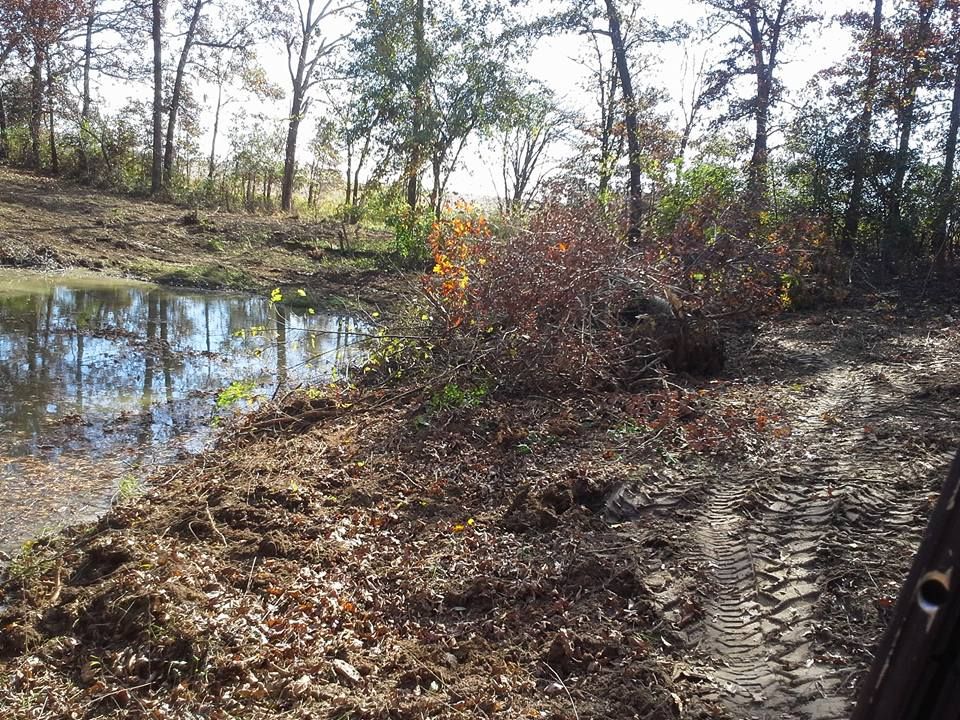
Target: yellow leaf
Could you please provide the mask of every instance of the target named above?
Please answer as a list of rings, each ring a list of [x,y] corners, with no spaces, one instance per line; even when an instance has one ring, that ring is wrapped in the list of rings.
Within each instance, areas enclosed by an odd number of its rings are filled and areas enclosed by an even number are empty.
[[[298,289],[297,292],[298,296],[302,297],[306,297],[307,295],[306,291],[302,289]]]
[[[453,532],[463,532],[466,528],[466,526],[462,524],[457,524],[452,527]]]

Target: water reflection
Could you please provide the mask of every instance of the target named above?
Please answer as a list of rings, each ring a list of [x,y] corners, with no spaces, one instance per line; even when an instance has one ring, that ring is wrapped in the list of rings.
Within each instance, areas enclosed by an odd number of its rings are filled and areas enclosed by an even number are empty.
[[[235,380],[255,382],[266,395],[285,385],[321,379],[336,369],[343,374],[360,359],[359,335],[362,331],[350,317],[283,310],[258,297],[184,292],[86,275],[52,277],[0,270],[0,548],[6,549],[43,527],[68,521],[105,509],[120,477],[145,461],[163,459],[171,452],[197,449],[206,437],[216,394]]]

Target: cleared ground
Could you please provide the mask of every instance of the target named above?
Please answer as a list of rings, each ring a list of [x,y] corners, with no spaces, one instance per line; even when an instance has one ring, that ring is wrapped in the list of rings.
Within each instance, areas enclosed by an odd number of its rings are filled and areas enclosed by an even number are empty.
[[[421,385],[322,398],[293,397],[228,431],[214,452],[163,473],[148,496],[17,560],[3,592],[0,701],[7,717],[412,718],[845,718],[960,436],[960,336],[954,307],[908,309],[876,296],[864,308],[785,318],[736,333],[727,375],[713,383],[652,383],[647,392],[560,398],[486,398],[474,407],[441,407]]]
[[[340,224],[329,220],[316,221],[200,210],[199,214],[174,205],[127,198],[41,176],[0,168],[0,265],[53,270],[69,267],[80,267],[167,284],[203,288],[220,288],[269,293],[274,286],[305,288],[319,301],[335,307],[359,305],[389,307],[397,298],[398,279],[383,260],[381,251],[389,248],[389,238],[383,233],[363,229],[353,251],[340,252]]]
[[[960,307],[902,305],[893,296],[867,295],[857,307],[782,318],[729,331],[728,368],[720,379],[655,378],[641,391],[546,398],[487,396],[457,403],[436,394],[436,382],[288,397],[226,431],[215,450],[161,472],[147,495],[117,507],[99,522],[31,545],[9,565],[0,592],[0,704],[4,718],[571,718],[844,718],[867,667],[960,436]],[[402,294],[403,276],[383,272],[374,254],[336,252],[335,225],[221,214],[192,216],[172,206],[115,198],[4,170],[0,172],[0,264],[30,267],[80,266],[174,283],[267,290],[278,285],[389,308]]]

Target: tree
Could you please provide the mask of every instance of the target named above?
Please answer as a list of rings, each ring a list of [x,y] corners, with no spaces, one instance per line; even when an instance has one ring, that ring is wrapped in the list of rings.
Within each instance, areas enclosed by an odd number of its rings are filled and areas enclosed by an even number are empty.
[[[162,45],[163,11],[163,0],[151,0],[151,21],[153,88],[151,162],[151,194],[156,194],[161,190],[163,178],[162,154],[163,150],[163,90]]]
[[[45,94],[49,99],[49,91],[52,87],[49,58],[52,48],[61,42],[70,25],[82,13],[82,0],[22,0],[7,5],[4,15],[11,28],[7,30],[7,37],[27,60],[30,78],[30,114],[29,121],[30,147],[27,160],[29,166],[39,168]],[[8,55],[12,50],[7,46],[0,49],[0,59],[5,51]]]
[[[249,31],[256,21],[257,16],[245,14],[238,6],[220,6],[221,15],[216,24],[217,30],[208,21],[205,11],[213,5],[213,0],[186,0],[181,8],[185,28],[177,65],[173,78],[171,95],[168,103],[163,162],[163,184],[169,185],[173,172],[173,166],[176,153],[176,133],[179,114],[183,106],[188,66],[194,62],[193,55],[197,49],[220,51],[229,50],[242,51],[253,41]]]
[[[431,71],[430,100],[427,110],[418,121],[426,142],[426,150],[432,171],[432,185],[430,195],[430,207],[435,216],[439,218],[450,175],[456,167],[466,144],[476,132],[492,126],[502,117],[511,100],[515,95],[512,78],[506,72],[507,58],[489,42],[490,38],[477,34],[472,40],[446,47],[441,45],[432,49],[433,67]],[[408,183],[408,207],[410,199]]]
[[[296,152],[299,127],[310,106],[310,91],[321,79],[318,73],[321,63],[327,59],[345,39],[346,35],[332,38],[326,34],[326,22],[354,7],[357,3],[351,2],[336,5],[333,0],[295,0],[296,18],[286,26],[281,35],[287,52],[288,70],[292,88],[292,96],[285,147],[281,197],[282,210],[290,211],[292,206],[296,169]]]
[[[187,12],[188,19],[174,77],[172,92],[167,109],[167,120],[164,144],[162,180],[163,185],[169,185],[173,166],[175,131],[182,98],[184,78],[190,52],[196,40],[200,19],[204,9],[213,0],[188,0],[183,9]]]
[[[345,158],[344,181],[344,203],[342,219],[345,225],[355,225],[359,222],[365,197],[365,189],[380,180],[391,165],[394,143],[387,142],[381,147],[376,134],[384,125],[380,106],[370,102],[371,97],[357,89],[362,85],[359,76],[350,74],[344,83],[328,86],[327,104],[335,118],[336,131],[339,136]],[[367,173],[367,181],[361,184],[361,178],[371,159],[375,159],[374,167]]]
[[[134,52],[130,46],[134,38],[143,33],[146,10],[142,0],[124,0],[118,3],[108,3],[101,0],[86,0],[77,39],[71,37],[71,41],[82,39],[81,87],[80,110],[76,120],[78,130],[76,144],[80,178],[85,181],[90,179],[92,171],[90,159],[91,144],[100,142],[93,132],[95,110],[91,90],[92,76],[96,73],[122,80],[129,80],[141,74],[138,64],[130,63],[129,58]]]
[[[570,114],[562,110],[551,92],[545,88],[534,86],[520,96],[508,116],[499,124],[498,141],[501,158],[502,183],[500,205],[501,211],[507,214],[528,211],[549,172],[542,167],[547,149],[566,134],[571,122]]]
[[[427,89],[430,60],[426,46],[425,27],[425,0],[414,0],[413,21],[413,41],[414,63],[410,85],[412,96],[411,133],[407,167],[405,172],[407,205],[413,214],[416,209],[419,196],[419,179],[423,161],[424,131],[424,118],[428,101]]]
[[[207,171],[208,180],[213,178],[216,164],[216,153],[222,112],[225,107],[233,103],[246,94],[265,99],[281,100],[284,96],[280,87],[269,81],[264,70],[258,63],[255,55],[249,47],[214,46],[208,59],[201,67],[201,74],[216,86],[216,98]]]
[[[467,0],[385,0],[367,5],[351,48],[351,74],[363,88],[358,100],[364,118],[378,118],[377,147],[396,161],[404,199],[413,222],[421,200],[421,176],[427,167],[432,171],[431,210],[438,213],[449,178],[469,140],[484,129],[494,126],[513,92],[514,79],[508,71],[515,66],[525,44],[527,28],[516,21],[504,4],[478,3]]]
[[[619,13],[613,0],[605,0],[610,37],[622,93],[627,135],[629,177],[628,220],[628,240],[638,241],[641,234],[642,212],[642,189],[643,173],[639,135],[639,125],[637,117],[637,107],[627,55],[626,46],[621,28]]]
[[[7,61],[20,45],[23,28],[24,17],[23,13],[24,7],[22,0],[4,0],[0,5],[0,71],[2,71]]]
[[[323,188],[333,184],[340,179],[339,171],[340,153],[337,123],[330,119],[325,117],[317,121],[314,135],[309,145],[309,149],[312,157],[308,170],[308,189],[307,204],[311,207],[315,205],[317,195]]]
[[[950,0],[948,18],[950,31],[947,35],[946,62],[948,69],[947,78],[952,74],[952,82],[953,86],[948,125],[944,146],[944,162],[936,193],[936,209],[933,223],[931,243],[934,257],[941,262],[947,258],[948,250],[947,223],[955,200],[954,174],[958,136],[960,129],[960,2]]]
[[[880,79],[880,62],[882,47],[883,0],[874,0],[874,9],[868,32],[865,39],[866,51],[869,58],[867,74],[862,88],[859,93],[862,109],[856,123],[857,128],[856,145],[852,170],[852,183],[841,238],[841,250],[849,256],[854,250],[861,217],[864,186],[867,167],[867,157],[870,147],[874,108]],[[847,16],[847,23],[856,25],[858,21],[857,16]],[[863,20],[859,18],[859,24],[863,25]]]
[[[747,100],[733,104],[728,117],[735,120],[751,115],[755,126],[751,155],[748,166],[747,196],[750,206],[756,210],[762,209],[767,201],[770,121],[772,112],[782,92],[776,73],[785,43],[800,36],[807,26],[819,18],[799,0],[702,0],[714,10],[713,22],[733,30],[729,43],[729,53],[714,74],[710,82],[720,82],[729,90],[735,78],[747,75],[754,77],[754,92]]]
[[[679,102],[683,120],[677,152],[677,159],[681,168],[695,129],[700,123],[703,112],[724,92],[724,82],[712,71],[713,65],[706,50],[699,58],[685,45]],[[688,78],[690,87],[687,93],[686,86]]]
[[[884,231],[883,255],[888,264],[895,262],[902,250],[907,232],[902,216],[905,182],[910,164],[911,143],[918,115],[918,92],[929,74],[932,55],[929,51],[933,27],[933,16],[938,4],[935,0],[913,0],[903,5],[897,24],[900,31],[899,43],[901,51],[892,59],[897,66],[894,71],[899,80],[893,92],[893,99],[899,129],[897,146],[894,157],[894,172],[890,190],[890,206]]]
[[[598,33],[589,32],[592,52],[590,61],[582,62],[590,68],[590,79],[589,89],[593,91],[598,115],[595,122],[590,122],[584,130],[592,142],[596,143],[597,195],[601,202],[606,205],[614,172],[624,153],[624,134],[615,130],[622,127],[620,107],[619,78],[616,61],[611,50],[607,53],[601,48]]]

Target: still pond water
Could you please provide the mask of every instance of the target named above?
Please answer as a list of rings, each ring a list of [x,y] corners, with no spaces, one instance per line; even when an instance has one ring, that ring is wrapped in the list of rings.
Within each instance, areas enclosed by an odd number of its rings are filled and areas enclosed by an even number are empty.
[[[334,371],[344,373],[361,358],[362,327],[349,316],[286,310],[261,297],[184,291],[86,274],[52,276],[0,269],[0,551],[11,553],[27,538],[62,525],[93,517],[107,509],[120,487],[133,488],[155,465],[202,449],[217,415],[216,397],[235,380],[253,384],[260,395],[271,396],[279,387],[328,379]]]

